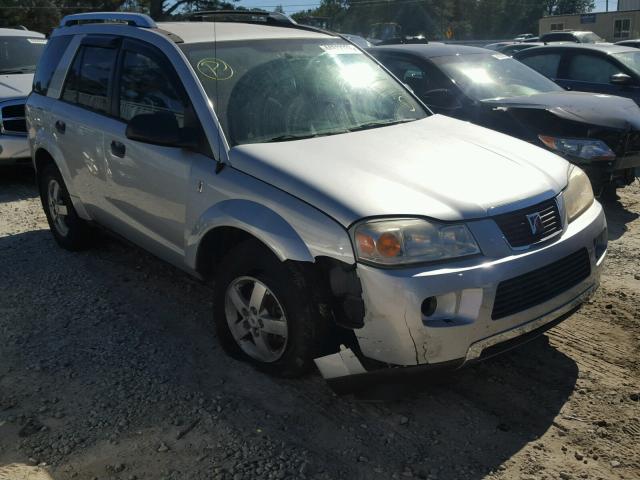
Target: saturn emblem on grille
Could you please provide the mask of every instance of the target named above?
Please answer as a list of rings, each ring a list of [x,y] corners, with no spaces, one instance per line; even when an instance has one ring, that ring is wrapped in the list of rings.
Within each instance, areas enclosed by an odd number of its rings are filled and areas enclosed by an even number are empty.
[[[541,216],[539,212],[534,213],[526,215],[530,228],[532,234],[535,235],[541,232],[544,228]]]

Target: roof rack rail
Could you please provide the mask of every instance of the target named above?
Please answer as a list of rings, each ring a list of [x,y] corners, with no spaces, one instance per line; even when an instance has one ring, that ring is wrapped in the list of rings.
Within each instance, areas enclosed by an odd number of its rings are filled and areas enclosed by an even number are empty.
[[[277,12],[271,12],[260,10],[205,10],[193,13],[187,18],[191,21],[205,21],[228,22],[251,23],[285,26],[298,25],[290,16]]]
[[[266,25],[287,28],[293,28],[327,35],[340,37],[352,43],[352,42],[338,33],[311,26],[298,23],[290,17],[282,13],[259,10],[205,10],[207,11],[194,12],[186,18],[190,21],[199,22],[213,21],[214,22],[245,23]]]
[[[303,30],[341,38],[351,44],[357,46],[354,42],[347,37],[339,33],[304,24],[300,24],[287,15],[277,12],[271,12],[260,10],[206,10],[193,13],[186,18],[190,21],[199,22],[211,21],[218,22],[231,22],[259,24],[266,25]]]
[[[152,18],[144,14],[123,12],[98,12],[94,13],[84,13],[68,15],[61,20],[60,27],[67,27],[81,24],[102,23],[110,23],[125,24],[145,28],[156,28],[156,24]]]

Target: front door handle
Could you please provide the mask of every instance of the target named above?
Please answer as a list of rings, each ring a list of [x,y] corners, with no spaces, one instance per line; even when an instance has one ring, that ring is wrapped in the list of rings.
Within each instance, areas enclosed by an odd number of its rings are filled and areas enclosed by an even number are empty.
[[[120,142],[114,140],[114,141],[111,142],[111,153],[115,156],[122,158],[124,157],[126,152],[126,148],[125,145]]]
[[[58,132],[62,134],[64,134],[66,130],[66,125],[64,121],[58,120],[55,123],[55,127]]]

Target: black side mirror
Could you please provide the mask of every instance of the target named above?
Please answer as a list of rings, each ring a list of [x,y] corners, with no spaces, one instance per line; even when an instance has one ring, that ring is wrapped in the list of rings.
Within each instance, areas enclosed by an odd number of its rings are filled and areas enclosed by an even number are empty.
[[[610,83],[616,85],[629,85],[634,83],[632,77],[626,74],[622,73],[617,73],[619,74],[615,74],[610,77]]]
[[[130,119],[126,129],[126,137],[132,140],[157,145],[192,149],[197,147],[197,136],[190,129],[180,128],[177,121],[175,114],[167,112],[156,112],[137,115]]]

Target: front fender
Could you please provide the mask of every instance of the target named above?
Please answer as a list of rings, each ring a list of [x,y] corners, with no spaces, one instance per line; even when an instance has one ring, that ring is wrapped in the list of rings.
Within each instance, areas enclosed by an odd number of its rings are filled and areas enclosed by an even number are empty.
[[[196,224],[187,241],[187,261],[191,266],[195,266],[197,247],[204,236],[210,231],[219,227],[233,227],[245,231],[258,239],[271,249],[280,260],[293,260],[313,262],[314,258],[302,239],[290,225],[279,215],[265,206],[250,200],[240,199],[233,199],[220,202],[204,212]]]

